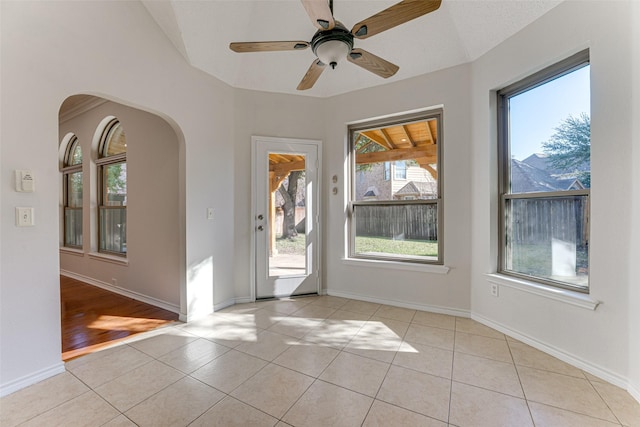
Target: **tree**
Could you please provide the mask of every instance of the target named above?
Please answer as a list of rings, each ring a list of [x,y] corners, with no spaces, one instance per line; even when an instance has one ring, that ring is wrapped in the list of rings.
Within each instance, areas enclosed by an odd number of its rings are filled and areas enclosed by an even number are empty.
[[[295,208],[297,203],[298,181],[303,177],[304,171],[291,171],[287,179],[286,188],[285,187],[285,182],[282,183],[278,189],[284,200],[283,208],[283,219],[282,238],[295,238],[298,234],[296,229],[295,216]]]
[[[542,143],[543,152],[548,155],[548,160],[555,169],[568,173],[575,173],[580,180],[586,187],[590,187],[590,118],[586,113],[582,113],[576,117],[571,115],[562,122],[559,126],[555,128],[555,133],[551,136],[550,140]]]

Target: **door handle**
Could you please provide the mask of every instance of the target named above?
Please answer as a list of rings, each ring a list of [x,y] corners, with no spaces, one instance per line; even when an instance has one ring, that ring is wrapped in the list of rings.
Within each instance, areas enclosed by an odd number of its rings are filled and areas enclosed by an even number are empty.
[[[257,228],[258,231],[263,231],[264,229],[265,228],[261,225],[260,224]]]

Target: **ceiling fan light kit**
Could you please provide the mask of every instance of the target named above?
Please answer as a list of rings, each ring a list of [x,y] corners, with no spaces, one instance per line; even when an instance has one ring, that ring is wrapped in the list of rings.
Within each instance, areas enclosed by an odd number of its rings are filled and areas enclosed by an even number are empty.
[[[243,42],[235,42],[230,44],[230,49],[239,53],[294,50],[304,50],[310,46],[316,57],[297,88],[299,90],[311,89],[328,64],[333,70],[343,58],[381,77],[386,78],[390,77],[398,71],[398,66],[362,49],[354,49],[354,38],[362,39],[367,38],[389,29],[436,10],[440,7],[441,0],[404,0],[356,24],[351,31],[333,17],[333,0],[328,1],[318,0],[301,0],[304,7],[312,22],[318,29],[310,43],[303,41]]]

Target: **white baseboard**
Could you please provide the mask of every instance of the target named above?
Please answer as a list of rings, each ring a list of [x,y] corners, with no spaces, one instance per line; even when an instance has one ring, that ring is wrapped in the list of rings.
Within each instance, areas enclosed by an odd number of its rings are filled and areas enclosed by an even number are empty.
[[[472,313],[471,318],[483,324],[499,331],[528,345],[553,356],[569,364],[585,371],[610,383],[627,390],[631,386],[626,378],[612,372],[607,369],[584,360],[576,355],[569,353],[554,346],[549,345],[525,334],[519,332],[476,313]]]
[[[627,390],[631,396],[635,399],[640,403],[640,388],[636,387],[634,384],[629,383]]]
[[[173,304],[133,291],[124,288],[118,287],[84,275],[75,273],[65,270],[60,270],[60,275],[72,278],[112,292],[140,301],[178,314],[180,314],[180,306]]]
[[[65,372],[65,364],[61,361],[47,368],[35,372],[4,384],[0,384],[0,397],[3,397],[19,390],[59,374]]]
[[[241,304],[254,302],[254,300],[250,297],[237,297],[234,299],[234,303],[237,304]]]
[[[470,317],[470,311],[468,310],[459,309],[423,304],[378,298],[364,295],[341,291],[335,291],[331,289],[327,289],[326,292],[327,295],[340,297],[363,301],[394,306],[430,312],[461,317]]]
[[[237,300],[242,298],[231,298],[227,300],[220,303],[214,304],[213,310],[216,312],[223,309],[238,303]]]

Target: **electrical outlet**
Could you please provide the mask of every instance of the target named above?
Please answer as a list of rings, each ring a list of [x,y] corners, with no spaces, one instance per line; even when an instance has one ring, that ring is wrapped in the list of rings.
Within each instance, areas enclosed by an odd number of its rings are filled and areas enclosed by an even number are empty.
[[[207,219],[209,220],[213,220],[214,218],[214,208],[208,208],[207,211]]]
[[[497,284],[493,283],[491,283],[490,286],[490,291],[492,296],[497,297],[499,296],[499,288]]]

